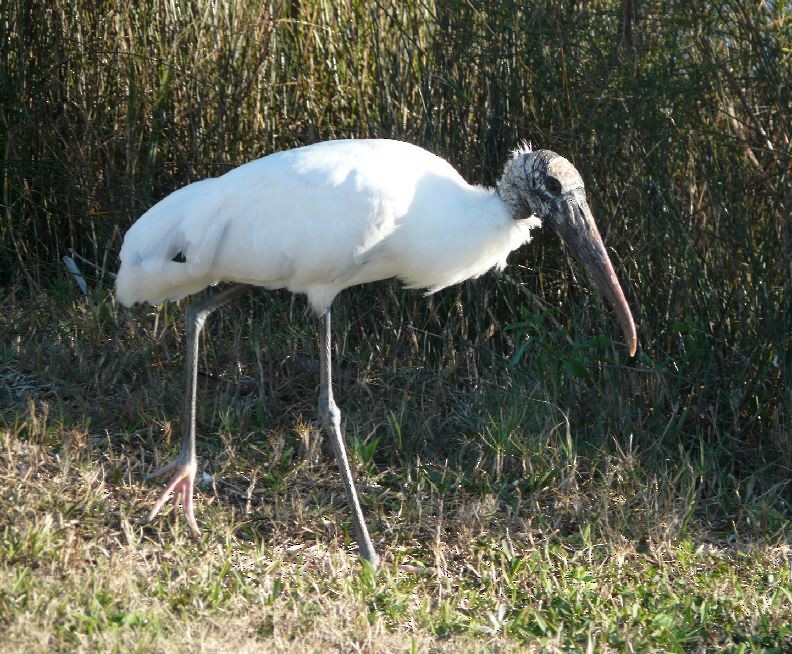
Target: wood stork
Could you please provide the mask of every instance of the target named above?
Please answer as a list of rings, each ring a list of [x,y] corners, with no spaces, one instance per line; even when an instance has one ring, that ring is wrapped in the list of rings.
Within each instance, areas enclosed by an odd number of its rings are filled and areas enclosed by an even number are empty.
[[[334,448],[352,514],[354,531],[361,555],[376,567],[378,560],[359,503],[344,444],[340,413],[332,394],[330,306],[339,291],[351,286],[397,276],[410,288],[428,289],[429,293],[506,265],[507,254],[530,240],[532,230],[546,220],[587,269],[613,307],[625,334],[630,356],[636,352],[637,338],[633,319],[587,203],[581,176],[568,160],[550,151],[519,147],[512,154],[495,189],[469,185],[449,163],[419,147],[404,142],[377,139],[329,141],[266,156],[216,178],[195,182],[168,195],[139,218],[125,234],[116,284],[117,299],[124,305],[179,299],[222,281],[238,283],[189,306],[186,313],[187,355],[187,391],[183,434],[179,456],[152,474],[175,473],[153,507],[148,520],[152,520],[173,492],[176,506],[181,502],[189,526],[198,535],[192,500],[197,465],[195,443],[198,336],[211,311],[253,286],[304,293],[320,321],[320,376],[319,411]]]

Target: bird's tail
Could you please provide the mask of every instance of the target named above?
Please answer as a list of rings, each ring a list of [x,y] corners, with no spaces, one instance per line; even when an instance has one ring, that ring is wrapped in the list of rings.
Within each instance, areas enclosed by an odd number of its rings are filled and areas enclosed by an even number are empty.
[[[212,179],[191,184],[169,195],[146,212],[127,232],[120,254],[121,264],[116,281],[116,296],[123,305],[130,306],[138,302],[160,303],[165,300],[177,300],[196,292],[217,281],[212,278],[212,268],[218,248],[229,221],[219,209]]]

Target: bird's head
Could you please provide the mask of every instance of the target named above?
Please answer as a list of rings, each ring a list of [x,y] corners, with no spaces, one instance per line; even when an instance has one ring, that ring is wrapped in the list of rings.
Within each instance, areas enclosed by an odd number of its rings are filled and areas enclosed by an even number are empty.
[[[508,207],[516,220],[537,216],[551,225],[564,243],[582,263],[614,308],[625,335],[630,354],[634,355],[637,348],[636,328],[628,305],[605,248],[586,199],[583,181],[575,167],[565,158],[549,150],[532,150],[527,146],[514,151],[512,158],[506,165],[502,176],[497,185],[498,194]]]

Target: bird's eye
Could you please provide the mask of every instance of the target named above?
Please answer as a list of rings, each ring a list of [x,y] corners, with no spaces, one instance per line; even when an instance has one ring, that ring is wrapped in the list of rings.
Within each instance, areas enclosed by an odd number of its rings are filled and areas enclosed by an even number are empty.
[[[551,194],[556,195],[560,195],[562,191],[562,187],[561,182],[556,178],[551,176],[547,176],[545,180],[545,187]]]

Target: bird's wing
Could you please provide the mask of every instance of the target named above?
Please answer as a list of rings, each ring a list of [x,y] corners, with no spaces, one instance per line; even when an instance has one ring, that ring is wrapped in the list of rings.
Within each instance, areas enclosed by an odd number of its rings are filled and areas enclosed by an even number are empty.
[[[450,164],[420,148],[400,142],[383,140],[327,142],[279,153],[245,164],[218,178],[194,183],[171,194],[144,214],[127,233],[121,253],[122,263],[117,280],[117,296],[123,304],[177,299],[218,281],[236,281],[303,292],[324,285],[324,298],[347,286],[401,274],[396,258],[383,256],[387,240],[413,215],[424,215],[412,206],[417,190],[428,179],[447,179],[461,186],[466,184]]]

